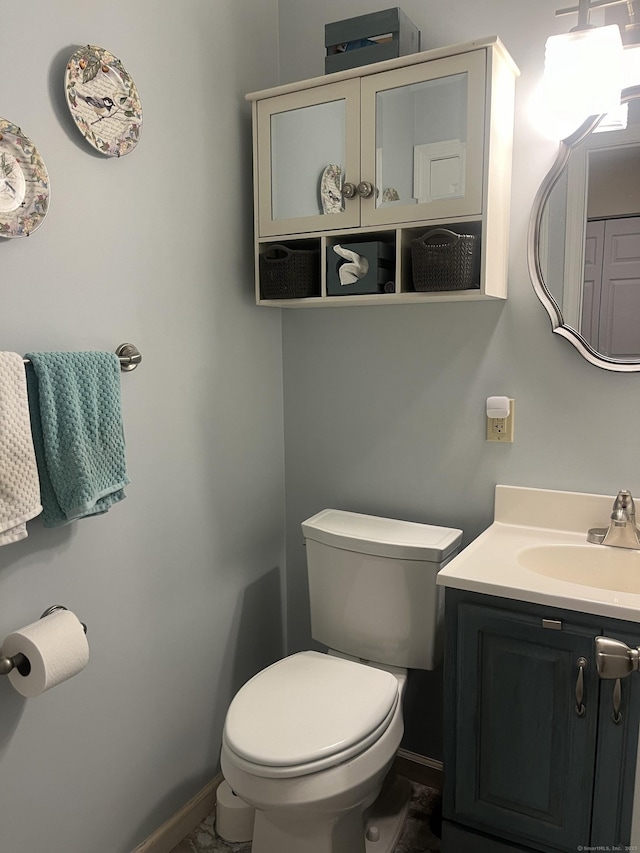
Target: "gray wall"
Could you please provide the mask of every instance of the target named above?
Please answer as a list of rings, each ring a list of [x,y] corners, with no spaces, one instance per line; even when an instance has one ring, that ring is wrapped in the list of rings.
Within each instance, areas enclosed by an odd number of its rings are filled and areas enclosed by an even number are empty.
[[[50,173],[53,205],[41,228],[28,239],[0,240],[1,289],[0,338],[2,350],[108,349],[130,339],[145,356],[141,368],[121,378],[130,485],[127,499],[104,516],[52,531],[32,521],[28,540],[0,548],[0,637],[37,618],[49,604],[66,603],[89,625],[90,661],[84,673],[36,699],[24,700],[0,677],[0,847],[4,853],[128,853],[216,774],[224,714],[234,690],[254,672],[280,655],[282,646],[281,568],[283,564],[283,442],[280,314],[255,307],[252,278],[250,110],[243,93],[277,83],[277,0],[183,0],[179,3],[115,0],[107,4],[39,0],[5,9],[0,67],[2,82],[1,115],[20,125],[38,146]],[[144,124],[139,147],[119,161],[96,154],[75,129],[63,99],[63,71],[75,47],[88,43],[102,45],[120,58],[136,82],[143,104]]]
[[[555,19],[556,0],[525,4],[504,0],[403,0],[402,8],[421,30],[425,50],[497,33],[522,69],[517,85],[508,300],[505,304],[477,303],[327,309],[283,312],[288,612],[291,650],[310,643],[306,580],[299,522],[327,506],[463,527],[467,544],[491,522],[495,483],[610,493],[622,487],[640,489],[640,375],[611,374],[588,364],[567,342],[551,334],[549,320],[532,289],[526,264],[526,233],[534,194],[555,157],[556,145],[535,125],[530,102],[542,75],[546,37],[574,25],[570,18]],[[387,0],[279,0],[281,83],[323,74],[323,24],[387,7]],[[405,747],[440,757],[440,673],[414,678],[409,697]],[[503,393],[516,399],[514,445],[488,444],[485,440],[485,397]]]

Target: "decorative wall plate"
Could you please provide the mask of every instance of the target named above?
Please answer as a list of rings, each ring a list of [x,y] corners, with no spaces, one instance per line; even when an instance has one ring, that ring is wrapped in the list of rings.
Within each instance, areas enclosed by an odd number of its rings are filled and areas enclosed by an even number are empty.
[[[83,136],[96,150],[107,156],[121,156],[133,150],[139,141],[142,124],[142,109],[138,93],[134,83],[118,59],[103,48],[93,45],[88,45],[75,51],[68,62],[65,77],[65,89],[67,101],[71,114]]]
[[[17,126],[5,119],[0,118],[0,236],[12,238],[28,236],[36,230],[42,222],[48,210],[50,190],[48,174],[43,160],[32,141]]]

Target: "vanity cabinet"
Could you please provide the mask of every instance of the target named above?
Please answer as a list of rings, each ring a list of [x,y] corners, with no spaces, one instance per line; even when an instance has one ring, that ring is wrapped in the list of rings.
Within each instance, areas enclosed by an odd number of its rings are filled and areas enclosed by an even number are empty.
[[[486,853],[496,851],[574,851],[583,847],[610,849],[630,843],[640,708],[640,676],[621,679],[620,715],[614,719],[614,681],[601,680],[596,672],[594,638],[604,634],[634,647],[640,645],[640,625],[450,589],[446,591],[445,719],[445,773],[443,853]]]
[[[429,300],[506,298],[506,281],[515,77],[519,72],[502,44],[495,38],[411,55],[247,95],[253,103],[256,297],[259,304],[281,307],[396,303]],[[466,289],[415,291],[411,265],[411,241],[436,227],[474,238],[478,265]],[[393,292],[335,296],[327,294],[327,264],[338,262],[332,246],[342,243],[381,243],[392,250],[393,268],[388,276]],[[318,287],[315,295],[298,298],[264,298],[260,285],[260,257],[275,244],[316,253]]]

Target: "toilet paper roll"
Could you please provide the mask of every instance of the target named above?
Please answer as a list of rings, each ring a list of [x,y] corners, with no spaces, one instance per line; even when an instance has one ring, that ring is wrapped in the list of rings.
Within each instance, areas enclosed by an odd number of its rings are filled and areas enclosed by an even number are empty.
[[[218,787],[216,794],[216,832],[223,840],[231,842],[246,842],[252,840],[255,809],[235,794],[225,779]]]
[[[83,670],[88,662],[89,648],[82,624],[74,613],[68,610],[57,610],[51,614],[8,635],[2,645],[2,654],[8,657],[21,653],[29,660],[30,670],[27,675],[22,675],[16,668],[7,675],[13,687],[23,696],[32,698],[67,680]]]

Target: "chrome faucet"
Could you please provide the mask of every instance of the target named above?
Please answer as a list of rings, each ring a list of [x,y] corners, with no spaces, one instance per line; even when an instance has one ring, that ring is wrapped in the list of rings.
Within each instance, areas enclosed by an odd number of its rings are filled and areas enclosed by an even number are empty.
[[[640,531],[636,525],[635,506],[631,493],[627,490],[620,490],[614,502],[609,528],[591,528],[587,534],[587,541],[592,543],[632,549],[640,549]]]

